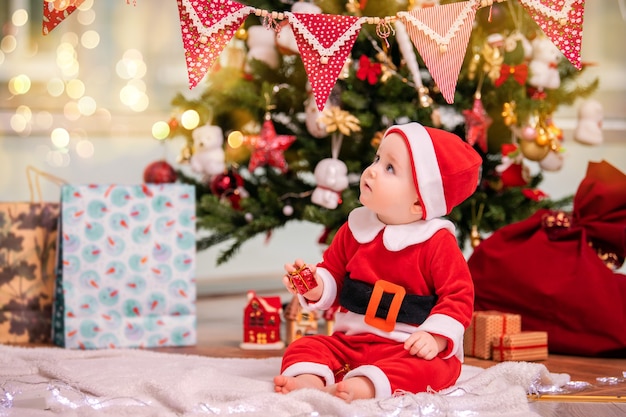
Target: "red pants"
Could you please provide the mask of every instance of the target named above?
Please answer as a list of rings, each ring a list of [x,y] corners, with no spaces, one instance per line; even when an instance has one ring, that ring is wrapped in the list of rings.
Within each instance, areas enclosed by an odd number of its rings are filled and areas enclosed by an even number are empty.
[[[340,381],[347,372],[358,372],[358,368],[367,365],[378,368],[382,373],[375,373],[374,378],[386,376],[387,381],[371,381],[379,388],[381,383],[388,384],[391,393],[402,390],[414,393],[427,391],[429,388],[437,391],[454,385],[461,372],[461,362],[455,357],[444,359],[437,357],[431,360],[425,360],[409,354],[404,348],[402,343],[371,334],[347,335],[335,332],[332,336],[320,335],[305,336],[295,341],[288,346],[283,356],[281,372],[294,365],[304,363],[318,364],[313,366],[310,373],[319,374],[314,370],[321,365],[329,368],[335,376],[335,382]],[[329,385],[334,382],[327,380],[325,384]],[[302,366],[298,365],[297,368],[302,371]],[[364,374],[370,379],[370,375]]]

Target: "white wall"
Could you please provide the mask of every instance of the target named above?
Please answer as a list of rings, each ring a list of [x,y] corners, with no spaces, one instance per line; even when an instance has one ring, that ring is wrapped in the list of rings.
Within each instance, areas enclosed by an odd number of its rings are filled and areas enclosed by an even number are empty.
[[[151,123],[169,118],[169,101],[177,91],[194,94],[188,91],[177,11],[173,0],[151,0],[141,2],[135,7],[121,3],[103,10],[94,24],[102,31],[103,51],[84,52],[90,82],[86,86],[90,95],[102,94],[102,102],[115,108],[116,92],[120,83],[112,73],[124,50],[132,47],[143,51],[148,68],[147,84],[153,101],[150,110],[139,115],[122,109],[112,110],[113,117],[95,123],[94,118],[72,122],[62,121],[61,108],[52,110],[55,122],[82,133],[74,134],[68,147],[69,165],[58,166],[50,162],[51,143],[48,130],[42,129],[27,136],[16,135],[11,126],[11,118],[17,106],[28,100],[1,93],[0,122],[0,201],[25,201],[30,199],[26,177],[26,166],[32,165],[72,183],[116,183],[129,184],[141,182],[144,168],[152,161],[163,158],[174,164],[181,142],[173,141],[164,145],[151,138]],[[626,173],[626,49],[607,39],[626,39],[626,22],[620,13],[618,2],[586,2],[582,60],[598,64],[588,72],[601,78],[601,87],[594,97],[603,103],[605,110],[605,143],[592,148],[575,142],[571,135],[579,102],[570,108],[561,108],[554,122],[565,129],[566,161],[562,170],[555,173],[547,172],[541,188],[554,198],[574,194],[585,173],[589,161],[606,160]],[[262,235],[247,243],[233,260],[221,266],[215,266],[216,255],[223,247],[218,247],[198,254],[197,273],[201,292],[230,291],[234,288],[245,289],[279,288],[283,264],[299,257],[313,263],[321,257],[321,251],[316,242],[322,230],[320,226],[304,223],[294,223],[274,232],[269,239]],[[49,61],[38,61],[28,51],[0,55],[0,79],[5,81],[18,72],[36,71],[34,78],[46,79],[55,70]],[[49,35],[45,42],[53,45],[61,40],[64,31],[81,29],[71,16]],[[78,157],[73,149],[76,142],[85,137],[94,145],[94,155],[86,159]],[[44,200],[57,201],[59,196],[57,185],[42,181]],[[43,108],[47,103],[36,101],[31,106]],[[117,20],[117,25],[110,26],[111,19]]]

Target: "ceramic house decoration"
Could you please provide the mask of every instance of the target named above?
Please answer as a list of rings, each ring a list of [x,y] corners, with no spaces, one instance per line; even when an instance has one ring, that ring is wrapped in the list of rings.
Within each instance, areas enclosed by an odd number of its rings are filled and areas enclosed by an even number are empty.
[[[283,311],[280,297],[276,296],[264,297],[260,297],[252,290],[247,293],[248,302],[244,310],[244,314],[243,323],[244,327],[243,342],[239,345],[243,349],[256,349],[265,350],[282,349],[285,345],[280,336],[281,316]]]
[[[293,297],[291,301],[285,309],[284,316],[286,323],[286,330],[285,341],[287,345],[302,337],[318,333],[318,314],[314,311],[305,311],[300,304],[297,297]]]

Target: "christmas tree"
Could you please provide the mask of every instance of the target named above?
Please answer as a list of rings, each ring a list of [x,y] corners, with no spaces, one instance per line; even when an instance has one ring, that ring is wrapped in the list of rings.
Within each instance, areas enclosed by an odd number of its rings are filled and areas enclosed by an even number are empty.
[[[476,9],[471,32],[452,100],[446,98],[398,18],[391,24],[362,25],[325,103],[320,106],[290,25],[273,14],[248,16],[197,89],[202,91],[191,100],[181,93],[174,98],[169,138],[182,136],[187,140],[179,158],[180,168],[189,163],[193,173],[178,168],[178,179],[196,185],[198,230],[204,231],[198,239],[198,251],[226,241],[230,243],[216,262],[223,263],[236,253],[244,242],[260,233],[267,234],[295,219],[323,225],[325,231],[318,240],[327,244],[352,209],[359,205],[358,177],[371,162],[383,132],[392,124],[414,121],[452,131],[474,146],[483,156],[482,178],[475,194],[448,216],[456,225],[460,245],[503,226],[526,218],[538,209],[563,207],[571,202],[570,198],[554,201],[544,196],[538,187],[542,179],[541,171],[531,176],[524,162],[536,161],[543,170],[559,170],[562,134],[551,118],[558,106],[572,104],[576,98],[589,96],[597,87],[597,80],[583,84],[579,79],[585,68],[577,69],[548,39],[522,3],[511,0]],[[258,9],[349,16],[383,17],[428,6],[437,8],[455,1],[349,1],[321,0],[314,3],[298,2],[286,6],[284,1],[242,2]],[[184,128],[180,115],[191,109],[199,115],[199,128]]]

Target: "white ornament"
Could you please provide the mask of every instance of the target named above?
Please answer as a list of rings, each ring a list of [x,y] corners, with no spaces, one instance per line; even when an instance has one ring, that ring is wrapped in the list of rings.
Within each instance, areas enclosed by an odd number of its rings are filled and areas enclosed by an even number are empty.
[[[273,69],[277,69],[279,65],[279,55],[275,45],[275,32],[260,25],[255,25],[248,28],[248,37],[246,42],[248,49],[245,70],[248,74],[251,70],[249,63],[252,59],[261,61]]]
[[[329,209],[335,209],[341,200],[341,192],[347,188],[349,183],[347,172],[347,167],[343,161],[333,158],[327,158],[320,161],[317,165],[314,172],[317,185],[313,192],[311,199],[313,203]]]
[[[222,146],[224,139],[222,130],[220,127],[207,124],[197,128],[192,132],[192,136],[194,143],[193,147],[194,151],[190,159],[190,165],[193,171],[207,175],[210,177],[224,172],[225,166],[225,153]]]
[[[529,64],[529,75],[528,84],[539,89],[559,89],[561,81],[557,66],[562,55],[558,48],[546,37],[541,36],[532,41],[532,45],[533,51],[532,58]]]
[[[289,205],[285,205],[282,211],[285,216],[289,217],[293,215],[294,211],[294,210],[293,206]]]
[[[564,162],[564,157],[561,152],[553,151],[551,150],[543,159],[539,161],[539,165],[544,171],[555,172],[561,170]]]
[[[578,108],[578,118],[577,125],[574,131],[574,139],[581,143],[589,145],[597,145],[603,143],[602,121],[603,123],[603,108],[600,102],[592,99],[588,99]]]
[[[322,112],[318,108],[315,100],[312,95],[306,102],[305,110],[306,114],[305,119],[305,123],[307,130],[313,137],[318,138],[322,138],[328,136],[328,133],[324,124],[319,121],[320,117],[322,116]]]

